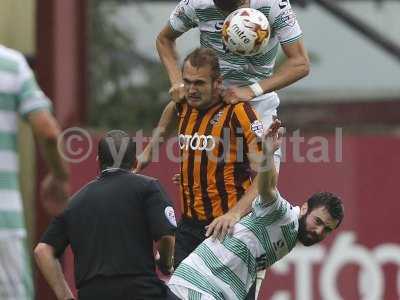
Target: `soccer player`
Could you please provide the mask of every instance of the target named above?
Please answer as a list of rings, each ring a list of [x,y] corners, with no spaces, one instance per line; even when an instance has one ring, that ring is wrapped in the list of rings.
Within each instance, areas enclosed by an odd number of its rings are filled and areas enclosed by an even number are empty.
[[[234,103],[238,101],[248,101],[257,111],[265,126],[268,127],[277,113],[279,98],[275,91],[283,88],[297,81],[307,75],[309,71],[309,59],[303,44],[302,32],[288,0],[182,0],[173,11],[166,26],[162,29],[157,38],[156,44],[159,55],[167,71],[171,84],[170,93],[174,101],[178,102],[182,100],[184,95],[184,85],[181,72],[178,66],[176,48],[176,39],[192,28],[198,27],[200,31],[200,47],[211,48],[217,52],[226,88],[223,99],[229,103]],[[248,7],[256,9],[265,14],[271,26],[271,34],[266,53],[250,57],[244,57],[226,51],[223,45],[221,31],[223,23],[228,14],[241,7]],[[279,46],[281,47],[286,58],[282,65],[274,73],[273,71]],[[151,158],[151,149],[147,148],[140,158],[139,168],[144,168]],[[173,114],[166,112],[162,117],[161,123],[167,124],[171,122],[168,118]],[[275,154],[275,160],[277,171],[279,171],[280,151]]]
[[[261,154],[261,145],[257,140],[257,134],[261,135],[263,131],[262,122],[258,120],[256,113],[248,103],[240,103],[233,105],[229,105],[223,102],[220,97],[222,82],[217,55],[212,49],[199,48],[190,53],[183,62],[183,79],[185,83],[185,102],[177,104],[170,102],[169,106],[176,107],[178,111],[178,139],[181,158],[180,175],[180,185],[182,205],[182,219],[179,224],[176,232],[175,267],[205,239],[206,231],[205,227],[217,218],[224,216],[224,221],[212,231],[217,235],[222,234],[251,210],[251,202],[256,196],[255,186],[251,182],[251,163],[257,164],[255,154]]]
[[[342,202],[336,195],[327,192],[314,194],[300,207],[294,207],[280,195],[277,189],[277,176],[273,160],[273,154],[281,144],[280,121],[276,119],[264,136],[263,143],[263,159],[258,178],[258,187],[259,195],[252,204],[252,212],[234,226],[232,235],[226,235],[224,239],[218,239],[208,238],[202,243],[178,266],[169,282],[170,289],[181,299],[191,299],[224,300],[244,299],[255,280],[258,263],[261,261],[269,267],[289,253],[297,243],[310,246],[321,241],[341,224],[344,214]]]
[[[17,141],[18,127],[18,118],[22,117],[31,127],[37,141],[42,149],[43,155],[49,167],[50,171],[42,183],[42,202],[46,211],[52,215],[60,213],[67,204],[68,194],[68,181],[69,173],[66,165],[58,151],[57,142],[60,132],[59,125],[50,112],[51,103],[38,86],[34,76],[23,55],[15,50],[0,45],[0,299],[7,300],[29,300],[34,298],[34,293],[31,275],[29,256],[26,247],[26,233],[21,195],[18,180],[19,171]]]

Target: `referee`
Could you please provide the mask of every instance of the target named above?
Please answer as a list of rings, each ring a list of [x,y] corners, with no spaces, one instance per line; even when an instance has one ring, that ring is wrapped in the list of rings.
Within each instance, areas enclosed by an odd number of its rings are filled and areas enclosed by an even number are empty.
[[[39,268],[59,300],[75,299],[65,280],[58,258],[62,255],[67,246],[71,245],[74,256],[76,286],[79,300],[147,300],[170,299],[168,289],[158,278],[155,271],[156,264],[153,253],[153,241],[158,241],[158,249],[160,257],[157,263],[161,272],[167,274],[172,271],[174,244],[174,232],[176,225],[174,211],[167,196],[156,179],[134,174],[130,171],[135,161],[135,143],[124,131],[114,130],[107,133],[100,141],[98,147],[98,157],[101,174],[73,196],[67,209],[53,220],[35,250],[35,257]]]

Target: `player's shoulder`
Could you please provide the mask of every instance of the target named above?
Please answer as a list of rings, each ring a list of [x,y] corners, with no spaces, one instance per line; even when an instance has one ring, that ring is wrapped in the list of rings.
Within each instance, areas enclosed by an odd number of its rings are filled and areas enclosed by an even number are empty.
[[[270,7],[279,3],[280,2],[288,2],[288,0],[253,0],[255,1],[251,1],[251,8],[258,9],[264,7]]]
[[[257,118],[257,113],[254,109],[250,104],[250,103],[246,101],[247,102],[239,102],[235,104],[231,104],[233,107],[233,111],[237,116],[241,116],[244,115],[251,119],[256,118]]]
[[[175,104],[175,108],[178,113],[178,115],[181,115],[189,112],[188,107],[189,107],[186,101],[181,101],[183,102],[177,103]]]
[[[194,8],[195,9],[200,9],[215,8],[215,6],[213,0],[183,0],[182,2]]]
[[[153,177],[141,174],[138,174],[130,172],[129,171],[128,176],[129,176],[133,179],[132,180],[136,181],[140,183],[146,184],[157,183],[158,181],[158,179]]]
[[[244,109],[246,107],[250,105],[248,102],[237,102],[239,103],[231,104],[229,105],[233,106],[233,109],[236,110]]]
[[[24,56],[19,51],[0,45],[0,59],[5,63],[13,63],[17,65],[18,65],[24,62],[25,60]]]

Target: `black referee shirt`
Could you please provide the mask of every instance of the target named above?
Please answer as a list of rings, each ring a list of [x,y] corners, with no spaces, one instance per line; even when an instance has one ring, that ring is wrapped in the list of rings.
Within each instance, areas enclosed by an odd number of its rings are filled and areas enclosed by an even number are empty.
[[[63,253],[66,247],[70,244],[74,254],[75,274],[76,285],[78,289],[94,278],[125,276],[132,276],[147,296],[152,293],[157,296],[164,292],[155,272],[155,264],[153,254],[153,241],[157,240],[164,235],[173,235],[176,225],[173,210],[169,199],[156,179],[139,175],[120,169],[110,169],[102,172],[101,176],[88,184],[73,196],[67,209],[60,215],[54,219],[40,241],[54,247],[57,258]]]

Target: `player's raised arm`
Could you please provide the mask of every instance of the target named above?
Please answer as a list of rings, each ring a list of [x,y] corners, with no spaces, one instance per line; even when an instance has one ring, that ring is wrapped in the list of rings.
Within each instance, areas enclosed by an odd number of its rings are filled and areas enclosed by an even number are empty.
[[[153,151],[157,144],[160,145],[164,141],[165,137],[169,136],[173,131],[175,129],[173,125],[176,125],[176,116],[175,118],[176,113],[175,102],[170,101],[164,109],[161,116],[157,126],[154,130],[150,141],[147,145],[142,153],[138,156],[137,161],[137,165],[134,171],[135,173],[139,172],[145,168],[151,161]]]
[[[282,142],[282,132],[281,123],[279,120],[275,120],[268,129],[263,136],[262,149],[263,154],[262,159],[260,165],[260,169],[258,173],[258,180],[257,185],[261,200],[267,204],[273,203],[276,199],[277,193],[277,173],[275,167],[274,160],[273,156],[275,151],[279,148]]]
[[[169,25],[166,25],[159,34],[156,41],[156,46],[161,60],[166,69],[170,80],[171,86],[169,93],[173,101],[179,102],[183,99],[184,95],[184,88],[181,71],[178,65],[178,55],[176,49],[176,40],[181,34],[181,33],[173,31]]]
[[[176,39],[185,32],[197,26],[197,19],[196,14],[191,2],[186,0],[182,0],[175,8],[169,17],[168,24],[162,29],[157,38],[156,45],[160,58],[167,71],[171,85],[169,92],[173,101],[180,102],[184,96],[184,89],[182,78],[182,73],[179,67],[178,60],[178,55],[176,49]]]

